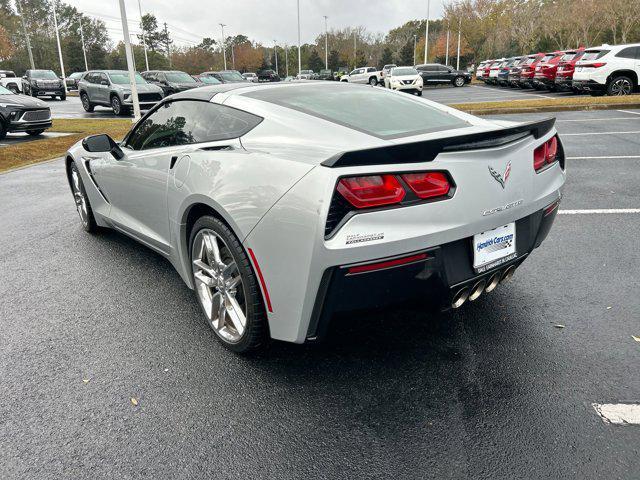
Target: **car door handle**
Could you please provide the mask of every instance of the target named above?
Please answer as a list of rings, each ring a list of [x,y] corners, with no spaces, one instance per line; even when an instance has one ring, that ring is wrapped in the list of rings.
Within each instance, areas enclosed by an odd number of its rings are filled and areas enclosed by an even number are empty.
[[[178,159],[178,158],[177,154],[176,156],[172,156],[170,162],[170,170],[173,169],[174,166]]]

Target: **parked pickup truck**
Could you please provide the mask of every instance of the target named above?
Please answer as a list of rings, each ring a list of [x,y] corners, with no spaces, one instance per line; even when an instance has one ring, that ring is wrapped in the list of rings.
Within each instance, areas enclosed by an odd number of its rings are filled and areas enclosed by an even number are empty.
[[[372,67],[360,67],[362,68],[357,68],[352,71],[347,75],[343,75],[340,80],[342,82],[356,83],[363,84],[369,84],[373,86],[377,85],[383,81],[382,72],[376,68]]]
[[[0,70],[0,85],[4,87],[14,93],[21,93],[22,91],[21,86],[22,82],[21,78],[17,77],[13,71],[7,70]]]

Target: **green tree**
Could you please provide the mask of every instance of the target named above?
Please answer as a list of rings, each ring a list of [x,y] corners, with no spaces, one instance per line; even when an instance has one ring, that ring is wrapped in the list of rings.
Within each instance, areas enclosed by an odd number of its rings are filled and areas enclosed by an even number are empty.
[[[409,40],[403,47],[400,52],[399,59],[399,63],[404,66],[413,65],[414,59],[413,40]]]
[[[309,69],[315,71],[313,72],[318,72],[322,69],[324,68],[324,63],[323,61],[320,57],[317,51],[314,49],[311,53],[308,59],[308,67]]]
[[[391,50],[387,45],[383,50],[380,62],[382,68],[384,65],[393,64],[393,54]]]
[[[168,33],[164,29],[160,29],[156,17],[152,14],[143,14],[141,21],[141,27],[144,33],[144,40],[146,43],[148,49],[152,51],[162,51],[166,52],[167,48],[167,45],[171,46],[172,42]],[[141,43],[142,41],[143,35],[139,33],[138,37]]]
[[[340,60],[339,53],[335,50],[331,50],[329,53],[328,61],[329,65],[329,68],[333,71],[337,71],[340,66]]]

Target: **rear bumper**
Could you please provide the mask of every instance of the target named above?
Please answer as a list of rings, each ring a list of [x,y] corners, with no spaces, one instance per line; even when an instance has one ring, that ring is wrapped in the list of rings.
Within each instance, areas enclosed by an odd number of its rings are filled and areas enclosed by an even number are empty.
[[[562,76],[564,77],[557,76],[555,80],[555,85],[561,88],[572,88],[572,82],[573,84],[572,76]]]
[[[504,275],[510,267],[517,268],[535,248],[539,246],[547,236],[556,217],[558,208],[556,201],[553,210],[543,209],[516,221],[516,257],[485,271],[475,271],[473,265],[472,238],[466,238],[416,252],[409,252],[405,255],[375,260],[370,262],[332,267],[324,272],[319,288],[306,337],[307,341],[318,341],[324,337],[334,313],[378,309],[397,304],[410,303],[423,307],[449,309],[456,294],[469,290],[483,280],[487,285],[492,277]],[[355,267],[387,261],[390,266],[378,270],[361,272],[350,270]],[[393,265],[394,260],[415,259],[405,264]]]
[[[602,92],[606,91],[606,84],[601,84],[593,80],[572,80],[572,86],[580,90],[589,91]]]

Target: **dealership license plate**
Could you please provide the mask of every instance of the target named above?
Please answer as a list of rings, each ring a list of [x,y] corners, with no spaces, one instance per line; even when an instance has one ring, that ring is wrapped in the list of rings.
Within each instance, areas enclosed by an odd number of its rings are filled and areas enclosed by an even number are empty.
[[[477,273],[481,273],[511,260],[517,257],[515,241],[516,236],[515,222],[491,230],[477,234],[473,237],[474,267]]]

